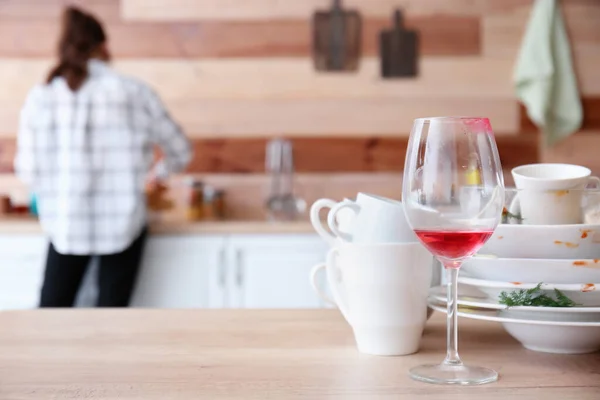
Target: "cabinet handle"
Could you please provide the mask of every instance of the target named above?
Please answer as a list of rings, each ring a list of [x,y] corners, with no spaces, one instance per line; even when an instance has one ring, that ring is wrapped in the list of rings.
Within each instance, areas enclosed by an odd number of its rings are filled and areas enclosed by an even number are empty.
[[[225,258],[226,256],[225,251],[224,249],[220,251],[219,256],[219,267],[218,265],[219,271],[219,287],[224,288],[226,284],[226,262]]]
[[[235,255],[236,261],[236,283],[239,288],[243,285],[244,278],[242,260],[241,253],[240,251],[236,251]]]

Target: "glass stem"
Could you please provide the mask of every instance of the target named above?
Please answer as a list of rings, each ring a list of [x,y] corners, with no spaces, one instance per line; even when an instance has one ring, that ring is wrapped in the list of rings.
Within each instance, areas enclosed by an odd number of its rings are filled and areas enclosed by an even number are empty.
[[[458,352],[458,341],[457,308],[457,299],[458,285],[457,281],[459,270],[459,265],[453,264],[445,264],[447,279],[446,286],[447,284],[447,355],[444,361],[444,364],[449,365],[462,365]]]

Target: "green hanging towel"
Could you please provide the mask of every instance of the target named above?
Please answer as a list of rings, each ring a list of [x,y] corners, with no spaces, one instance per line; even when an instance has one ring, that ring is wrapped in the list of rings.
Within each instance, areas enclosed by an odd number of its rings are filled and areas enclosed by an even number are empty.
[[[517,96],[526,107],[528,116],[542,131],[545,144],[549,146],[554,144],[575,132],[581,127],[583,116],[581,101],[577,86],[577,82],[573,68],[569,43],[561,13],[560,6],[556,0],[537,0],[532,9],[529,22],[524,36],[515,70],[514,79]]]

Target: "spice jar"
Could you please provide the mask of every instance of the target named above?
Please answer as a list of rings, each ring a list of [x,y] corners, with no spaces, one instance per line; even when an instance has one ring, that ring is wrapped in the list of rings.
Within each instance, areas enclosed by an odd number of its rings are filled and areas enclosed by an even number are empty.
[[[1,197],[0,195],[0,215],[7,215],[10,213],[11,209],[11,204],[10,197],[6,195],[2,195]]]
[[[147,205],[148,209],[152,212],[159,212],[171,209],[173,207],[173,203],[167,196],[169,193],[169,188],[166,184],[166,182],[157,181],[147,184],[146,189],[146,193]]]
[[[219,220],[224,219],[225,215],[225,208],[224,193],[222,190],[218,190],[210,186],[206,186],[204,189],[204,219],[209,220]]]
[[[187,196],[186,213],[187,219],[195,221],[203,219],[204,213],[204,184],[190,177],[185,182],[188,192]]]

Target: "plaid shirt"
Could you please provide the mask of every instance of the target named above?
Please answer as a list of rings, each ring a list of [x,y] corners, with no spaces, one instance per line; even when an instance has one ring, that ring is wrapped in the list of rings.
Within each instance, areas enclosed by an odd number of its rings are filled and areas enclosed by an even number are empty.
[[[89,64],[89,77],[77,92],[71,91],[63,78],[55,78],[51,83],[35,87],[30,93],[22,110],[15,167],[17,174],[37,196],[39,217],[43,228],[59,253],[84,255],[117,253],[126,249],[141,232],[146,223],[145,183],[154,158],[154,145],[159,145],[165,154],[164,165],[167,172],[176,172],[184,169],[191,157],[189,142],[167,113],[157,95],[143,83],[117,73],[103,62],[92,60]]]

